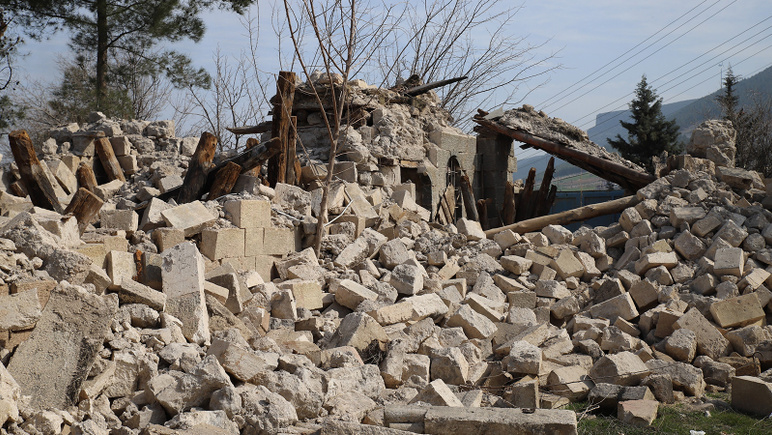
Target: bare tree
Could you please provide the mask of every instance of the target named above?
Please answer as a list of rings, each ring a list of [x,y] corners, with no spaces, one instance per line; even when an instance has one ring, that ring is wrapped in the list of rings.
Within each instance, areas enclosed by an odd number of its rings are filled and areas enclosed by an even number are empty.
[[[495,105],[518,104],[532,91],[546,82],[546,74],[560,66],[554,62],[555,52],[541,53],[547,41],[534,45],[527,40],[527,35],[517,35],[517,13],[523,6],[502,6],[502,2],[495,0],[425,0],[408,3],[404,21],[399,27],[399,31],[391,35],[391,43],[378,46],[378,72],[386,83],[395,83],[405,73],[418,76],[426,83],[461,76],[469,78],[438,90],[443,107],[448,110],[460,126],[467,127],[476,108],[489,108]],[[534,78],[542,81],[533,84]],[[529,85],[523,92],[523,84]]]
[[[227,127],[258,124],[263,120],[270,106],[268,101],[270,96],[267,91],[275,80],[275,74],[268,73],[260,68],[258,17],[249,14],[241,21],[248,35],[249,45],[237,58],[225,56],[218,47],[214,57],[215,68],[210,89],[204,90],[190,86],[186,91],[187,100],[173,102],[177,117],[192,117],[197,119],[192,130],[212,132],[218,139],[218,145],[221,150],[238,150],[240,145],[239,138],[228,131]]]
[[[737,132],[736,147],[737,145],[736,162],[738,166],[760,172],[766,177],[772,176],[772,99],[754,92],[751,96],[751,104],[737,112],[732,121]]]

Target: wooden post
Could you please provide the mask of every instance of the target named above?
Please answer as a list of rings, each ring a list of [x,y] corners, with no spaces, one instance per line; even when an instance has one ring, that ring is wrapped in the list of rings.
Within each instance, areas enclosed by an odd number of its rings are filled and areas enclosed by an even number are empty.
[[[460,179],[460,187],[461,189],[463,202],[467,213],[467,218],[476,221],[480,221],[480,218],[477,212],[475,199],[470,180],[468,176],[462,171]]]
[[[95,141],[95,149],[102,165],[110,181],[118,179],[124,182],[126,181],[123,171],[115,155],[111,144],[108,138],[100,138]]]
[[[89,224],[95,217],[103,205],[103,201],[93,193],[81,186],[73,197],[63,214],[72,214],[78,222],[78,228],[81,236]]]
[[[196,150],[190,161],[182,186],[177,197],[178,204],[188,203],[197,200],[204,192],[208,172],[211,168],[216,149],[217,139],[212,133],[204,132],[201,136]]]
[[[550,224],[561,225],[582,221],[599,216],[621,212],[627,208],[634,206],[641,201],[634,195],[613,200],[601,203],[593,204],[562,212],[550,215],[542,216],[522,221],[509,225],[485,231],[486,236],[490,236],[499,232],[509,229],[520,234],[529,232],[538,231]]]
[[[46,176],[45,171],[37,157],[31,139],[25,130],[14,130],[9,135],[9,141],[11,150],[20,172],[21,179],[34,205],[61,213],[64,211],[56,195],[53,184],[56,180],[51,180]]]
[[[79,186],[84,188],[94,193],[98,184],[97,183],[95,175],[91,167],[85,162],[81,162],[78,167],[76,172],[76,176],[77,180]]]
[[[275,187],[276,183],[286,183],[288,147],[288,133],[290,129],[291,115],[294,102],[294,97],[296,77],[294,72],[280,71],[277,81],[277,92],[273,109],[272,132],[272,138],[279,138],[282,145],[280,153],[270,159],[268,163],[268,180],[271,187]]]
[[[531,217],[544,215],[549,211],[550,205],[548,201],[549,194],[554,172],[555,171],[554,166],[555,158],[551,157],[545,170],[540,188],[535,203],[534,213]]]
[[[246,142],[246,145],[245,149],[248,150],[255,147],[259,145],[259,140],[255,138],[248,138]],[[248,174],[256,177],[260,175],[261,168],[260,167],[256,167],[244,172]]]
[[[290,121],[290,128],[288,129],[286,141],[286,165],[285,182],[288,184],[297,185],[300,180],[300,163],[297,157],[297,116],[291,116]]]
[[[508,225],[515,222],[516,214],[516,209],[514,187],[514,183],[511,181],[507,181],[504,196],[504,201],[503,207],[501,213],[501,218],[504,225]]]
[[[481,221],[480,221],[482,229],[485,230],[489,228],[488,219],[489,221],[488,214],[488,207],[494,202],[490,197],[486,199],[482,199],[478,200],[476,205]]]
[[[517,200],[517,210],[516,221],[519,221],[527,219],[531,217],[533,208],[532,206],[533,188],[534,188],[536,171],[535,168],[531,168],[525,184],[524,188],[520,193]]]
[[[212,200],[224,195],[230,193],[235,185],[242,170],[241,166],[232,162],[230,162],[216,172],[214,181],[207,197],[207,200]]]

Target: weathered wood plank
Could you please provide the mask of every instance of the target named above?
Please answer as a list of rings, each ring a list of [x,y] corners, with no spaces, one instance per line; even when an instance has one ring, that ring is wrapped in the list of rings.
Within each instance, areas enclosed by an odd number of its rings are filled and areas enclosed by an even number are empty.
[[[76,171],[76,178],[79,186],[84,188],[94,193],[98,184],[97,183],[95,175],[92,168],[86,162],[81,162],[78,167]]]
[[[479,221],[480,218],[477,212],[475,199],[474,194],[471,183],[469,178],[466,174],[462,172],[460,179],[460,187],[462,195],[462,199],[467,213],[467,218],[472,220]]]
[[[236,183],[239,176],[242,170],[241,166],[233,162],[229,162],[217,171],[211,188],[207,197],[207,200],[212,200],[231,192]]]
[[[268,180],[271,187],[274,187],[278,183],[285,183],[287,171],[288,139],[288,134],[290,127],[294,98],[296,78],[295,73],[286,71],[280,71],[277,81],[277,93],[274,101],[272,127],[272,138],[279,138],[281,142],[281,151],[270,159],[268,163]]]
[[[192,157],[182,185],[177,196],[177,203],[182,204],[187,203],[199,199],[204,192],[208,173],[212,168],[212,163],[215,153],[217,141],[216,137],[210,133],[204,132],[201,136],[197,148]]]
[[[126,181],[123,171],[116,157],[112,146],[108,138],[100,138],[95,141],[95,149],[99,159],[110,181],[117,179],[124,182]]]
[[[46,176],[45,171],[37,157],[31,139],[25,130],[14,130],[9,135],[9,142],[11,150],[18,167],[22,182],[31,200],[34,205],[61,213],[64,211],[56,195],[53,184],[56,180],[51,180]]]
[[[64,214],[72,214],[76,219],[78,223],[78,228],[81,235],[83,234],[89,224],[93,221],[103,204],[103,201],[92,192],[81,186],[73,197],[68,206],[64,211]]]

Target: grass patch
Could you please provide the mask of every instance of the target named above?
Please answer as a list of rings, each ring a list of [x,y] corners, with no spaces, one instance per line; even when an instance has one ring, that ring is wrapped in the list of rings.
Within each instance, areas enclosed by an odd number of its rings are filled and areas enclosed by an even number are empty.
[[[586,403],[576,403],[567,408],[577,412],[577,418],[581,418],[578,425],[578,431],[580,435],[605,435],[682,434],[689,435],[689,430],[704,431],[706,435],[767,435],[772,434],[772,418],[760,419],[730,410],[711,410],[708,417],[704,411],[694,411],[688,410],[682,405],[660,405],[658,416],[651,427],[643,428],[624,424],[613,416],[598,414],[587,414],[582,418],[582,412],[586,408]]]

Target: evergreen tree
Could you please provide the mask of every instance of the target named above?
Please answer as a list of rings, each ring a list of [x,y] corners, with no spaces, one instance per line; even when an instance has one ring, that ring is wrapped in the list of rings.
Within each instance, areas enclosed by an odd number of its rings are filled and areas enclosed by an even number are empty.
[[[716,97],[716,100],[720,105],[724,115],[724,119],[731,120],[735,125],[737,121],[739,99],[735,92],[735,85],[739,82],[740,78],[734,74],[730,64],[727,70],[726,76],[724,78],[724,93]]]
[[[0,6],[14,13],[21,28],[32,37],[39,38],[43,35],[65,29],[72,33],[71,45],[76,53],[92,53],[90,57],[96,59],[96,75],[95,86],[97,107],[104,111],[104,101],[108,96],[108,64],[117,51],[129,52],[137,56],[153,52],[151,48],[161,41],[175,42],[187,38],[198,41],[203,37],[205,26],[199,13],[214,7],[230,7],[240,14],[253,0],[70,0],[0,0]],[[148,58],[146,74],[150,75],[164,72],[176,85],[208,86],[209,77],[204,70],[192,68],[190,59],[178,52],[168,50],[159,52]]]
[[[615,139],[609,139],[608,143],[620,152],[623,157],[645,167],[649,170],[653,170],[651,158],[660,154],[664,151],[671,153],[679,153],[683,146],[678,142],[679,128],[675,121],[666,119],[661,110],[662,101],[648,83],[645,74],[635,90],[635,98],[629,105],[633,122],[620,121],[621,125],[628,131],[627,141],[618,134]]]

